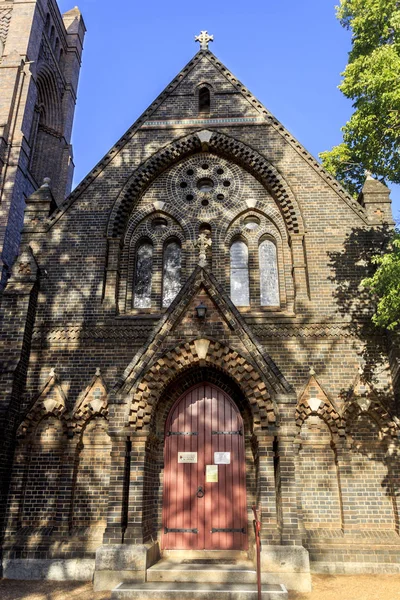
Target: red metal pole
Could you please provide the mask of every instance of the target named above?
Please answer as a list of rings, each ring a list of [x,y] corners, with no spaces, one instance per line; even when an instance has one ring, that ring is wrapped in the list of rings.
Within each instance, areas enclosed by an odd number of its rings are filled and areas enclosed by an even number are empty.
[[[261,524],[258,518],[256,505],[253,505],[252,508],[254,515],[254,522],[256,541],[257,568],[257,578],[258,596],[258,600],[261,600],[262,596],[261,583],[261,559],[260,555],[261,549],[261,543],[260,536]]]

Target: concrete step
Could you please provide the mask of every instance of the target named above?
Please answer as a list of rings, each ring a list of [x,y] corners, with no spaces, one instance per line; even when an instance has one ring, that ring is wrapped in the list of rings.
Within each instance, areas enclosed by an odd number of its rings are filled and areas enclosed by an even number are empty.
[[[163,550],[163,558],[173,561],[180,562],[183,560],[194,560],[198,559],[213,560],[221,559],[244,560],[248,560],[248,554],[246,551],[234,550]]]
[[[162,559],[147,570],[147,581],[152,582],[187,582],[200,583],[204,582],[215,583],[256,583],[256,572],[253,565],[250,561],[236,561],[232,560],[232,564],[217,563],[217,560],[211,564],[202,564],[200,560],[207,560],[201,559],[197,562],[190,562],[187,560],[183,563],[179,563],[166,559]]]
[[[111,600],[257,600],[257,585],[251,584],[183,583],[148,582],[144,583],[122,583],[112,591]],[[262,591],[262,600],[288,600],[288,595],[284,586],[279,584],[273,585],[264,585]]]

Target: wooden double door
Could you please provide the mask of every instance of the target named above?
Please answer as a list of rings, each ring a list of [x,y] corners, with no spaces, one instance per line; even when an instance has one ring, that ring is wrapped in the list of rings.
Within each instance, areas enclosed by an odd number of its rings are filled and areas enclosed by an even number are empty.
[[[167,420],[165,435],[165,458],[163,508],[163,528],[162,545],[164,549],[247,550],[247,525],[244,436],[242,418],[235,404],[228,395],[215,386],[205,383],[188,390],[174,405]]]

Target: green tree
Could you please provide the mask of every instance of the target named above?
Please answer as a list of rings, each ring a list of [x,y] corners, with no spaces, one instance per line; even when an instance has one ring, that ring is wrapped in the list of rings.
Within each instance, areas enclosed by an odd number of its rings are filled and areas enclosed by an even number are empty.
[[[360,191],[365,178],[365,170],[370,171],[376,178],[400,184],[400,2],[395,0],[342,0],[337,8],[337,16],[342,26],[352,31],[352,46],[342,82],[339,87],[345,96],[353,101],[354,113],[343,128],[343,142],[330,151],[322,152],[320,156],[324,167],[331,173],[354,195]]]
[[[372,257],[372,263],[377,266],[375,273],[370,277],[363,280],[363,286],[371,291],[376,300],[376,310],[372,320],[374,324],[392,331],[400,329],[400,232],[397,230],[394,234],[385,253]]]

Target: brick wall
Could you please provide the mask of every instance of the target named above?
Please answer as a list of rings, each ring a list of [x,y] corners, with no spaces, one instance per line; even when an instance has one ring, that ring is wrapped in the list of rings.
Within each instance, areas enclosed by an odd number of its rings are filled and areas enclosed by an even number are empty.
[[[142,543],[158,536],[161,522],[164,424],[174,400],[189,387],[206,379],[224,389],[238,405],[245,421],[248,510],[254,502],[262,510],[264,543],[305,544],[315,561],[335,563],[361,556],[360,539],[366,549],[360,562],[394,563],[398,552],[398,443],[386,339],[368,329],[369,301],[359,289],[369,255],[382,240],[387,226],[369,221],[365,207],[348,197],[291,136],[249,95],[242,95],[239,83],[209,53],[200,53],[173,84],[49,219],[35,223],[34,208],[22,235],[40,261],[41,276],[36,315],[30,333],[18,403],[21,435],[32,441],[32,463],[18,446],[9,505],[9,522],[5,549],[6,555],[52,556],[93,555],[105,527],[103,543]],[[280,309],[260,307],[258,245],[265,235],[276,240],[280,296]],[[249,247],[250,306],[237,309],[230,304],[230,243],[239,236]],[[181,296],[167,309],[161,306],[163,252],[167,239],[179,239],[182,249]],[[133,298],[137,246],[144,238],[154,244],[151,307],[143,310],[134,309]],[[208,78],[211,83],[211,118],[225,118],[220,124],[201,125],[170,121],[197,118],[197,87]],[[57,439],[35,443],[38,423],[53,422],[63,423]],[[208,230],[213,244],[206,252],[206,273],[198,269],[198,232]],[[24,522],[35,529],[52,524],[38,549],[22,527]],[[13,339],[13,311],[6,313],[6,331],[11,331],[7,351],[21,356],[20,340]],[[46,386],[53,368],[57,368],[57,415]],[[369,434],[358,401],[369,400],[368,413],[380,426]],[[197,181],[205,171],[213,182],[211,193],[202,194]],[[102,404],[97,404],[93,379],[100,368],[102,380]],[[49,486],[56,499],[39,496],[49,477],[63,482]],[[202,301],[208,308],[203,322],[196,315],[196,306]],[[246,227],[246,217],[256,217],[258,225],[252,230]],[[204,354],[196,345],[199,338],[210,342]],[[64,446],[61,471],[57,470],[59,446]],[[321,402],[316,410],[310,403],[314,394]],[[11,395],[7,390],[1,407],[7,407]],[[385,536],[385,554],[377,542]],[[319,381],[309,378],[312,365]]]

